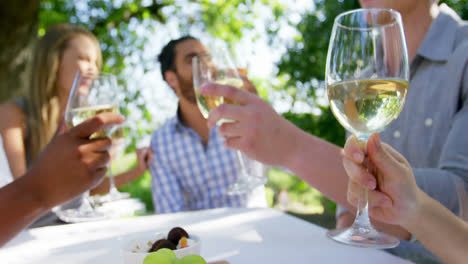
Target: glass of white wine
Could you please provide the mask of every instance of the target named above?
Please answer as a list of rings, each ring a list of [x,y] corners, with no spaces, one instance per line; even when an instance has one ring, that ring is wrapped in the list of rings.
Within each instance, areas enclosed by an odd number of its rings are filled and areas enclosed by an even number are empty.
[[[114,75],[105,73],[95,74],[90,74],[77,72],[70,93],[65,114],[65,120],[68,127],[73,127],[78,125],[88,119],[105,112],[110,112],[119,113],[118,97],[116,93],[117,81]],[[67,222],[82,222],[107,218],[105,214],[95,211],[90,201],[89,196],[89,191],[84,193],[81,205],[75,209],[69,209],[56,212],[61,219]],[[120,126],[114,126],[109,128],[96,132],[89,138],[98,138],[109,137],[114,141],[122,139],[123,134]]]
[[[409,79],[409,64],[405,37],[400,14],[394,10],[374,8],[370,9],[357,9],[340,14],[335,20],[329,45],[326,68],[326,83],[329,101],[333,113],[342,126],[357,137],[365,152],[368,140],[372,133],[379,132],[397,118],[403,107],[407,92]],[[356,217],[352,226],[348,228],[332,230],[326,234],[335,241],[360,247],[383,248],[391,248],[398,245],[399,241],[396,237],[377,231],[371,224],[368,213],[368,202],[367,189],[362,188],[360,193]]]
[[[194,56],[192,60],[193,74],[193,84],[198,106],[203,116],[207,118],[211,110],[224,103],[235,104],[235,102],[218,96],[205,96],[201,94],[199,90],[201,86],[207,83],[214,83],[224,85],[229,85],[243,90],[243,81],[226,48],[220,47],[210,49],[210,55],[204,55]],[[236,151],[237,159],[240,166],[240,170],[237,181],[229,187],[227,193],[231,195],[249,192],[255,188],[265,184],[266,178],[261,175],[251,175],[247,170],[246,162],[247,160],[240,151]],[[223,119],[219,123],[228,122],[234,122],[231,120],[227,120]]]

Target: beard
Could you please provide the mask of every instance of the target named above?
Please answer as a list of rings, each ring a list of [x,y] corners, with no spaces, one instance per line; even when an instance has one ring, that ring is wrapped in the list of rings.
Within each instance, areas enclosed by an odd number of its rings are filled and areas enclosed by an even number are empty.
[[[181,95],[180,96],[184,98],[187,101],[192,104],[196,104],[196,98],[193,86],[193,82],[191,80],[187,80],[177,74],[177,76],[176,74],[179,83]]]

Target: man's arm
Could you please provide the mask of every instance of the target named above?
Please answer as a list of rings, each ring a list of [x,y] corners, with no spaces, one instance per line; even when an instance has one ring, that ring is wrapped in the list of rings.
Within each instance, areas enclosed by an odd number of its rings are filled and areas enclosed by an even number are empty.
[[[0,219],[0,247],[12,238],[23,229],[31,224],[31,223],[50,209],[42,205],[32,194],[34,190],[30,190],[30,185],[28,182],[28,177],[22,177],[1,189],[0,190],[0,212],[2,212],[2,216]]]
[[[109,156],[108,151],[111,145],[110,138],[89,140],[90,135],[108,126],[123,122],[123,117],[113,113],[103,113],[82,123],[63,134],[58,136],[51,141],[32,168],[21,178],[0,189],[0,210],[2,217],[0,217],[0,247],[3,245],[40,216],[55,206],[69,200],[97,184],[105,174]]]
[[[318,190],[330,199],[350,210],[355,211],[354,207],[347,202],[347,188],[348,178],[343,167],[339,147],[302,131],[290,122],[276,113],[266,102],[257,96],[233,87],[220,85],[206,85],[201,88],[204,95],[215,95],[227,97],[241,105],[222,105],[211,111],[208,121],[208,126],[213,127],[219,119],[224,118],[239,121],[235,123],[225,123],[219,129],[221,135],[226,138],[225,145],[230,148],[239,149],[251,158],[269,165],[275,165],[288,168],[299,177]],[[382,224],[378,226],[385,231],[404,238],[408,238],[410,234],[400,227]]]

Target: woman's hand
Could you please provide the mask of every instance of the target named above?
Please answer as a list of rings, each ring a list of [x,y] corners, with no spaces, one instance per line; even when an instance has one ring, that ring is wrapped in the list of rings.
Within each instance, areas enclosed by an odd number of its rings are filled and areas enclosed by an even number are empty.
[[[148,168],[149,167],[149,163],[152,158],[152,154],[153,155],[152,151],[149,147],[145,147],[143,148],[139,148],[136,150],[137,160],[137,170],[139,173],[139,175],[143,174]]]
[[[421,191],[416,184],[410,165],[404,157],[388,145],[381,142],[378,134],[373,134],[369,139],[367,146],[367,157],[365,157],[364,152],[361,148],[357,139],[353,136],[349,137],[344,148],[343,155],[343,164],[346,171],[349,176],[348,193],[348,201],[355,206],[357,206],[359,191],[362,187],[369,189],[368,197],[369,199],[369,212],[372,217],[380,221],[391,224],[395,224],[405,226],[413,220],[420,205]]]

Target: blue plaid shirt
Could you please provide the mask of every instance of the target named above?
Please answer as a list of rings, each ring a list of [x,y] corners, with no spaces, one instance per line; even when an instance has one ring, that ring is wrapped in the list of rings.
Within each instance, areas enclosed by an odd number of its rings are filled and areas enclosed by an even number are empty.
[[[154,158],[150,165],[150,169],[152,177],[152,191],[155,213],[167,213],[190,210],[194,210],[224,207],[267,207],[264,186],[257,188],[250,193],[238,195],[226,195],[227,188],[236,181],[239,165],[235,151],[229,149],[224,146],[224,140],[219,134],[217,128],[211,129],[208,143],[204,144],[201,137],[192,129],[183,125],[177,115],[153,133],[151,141],[151,147],[154,153]],[[249,171],[258,175],[263,174],[263,166],[257,162],[250,160],[245,162]]]

